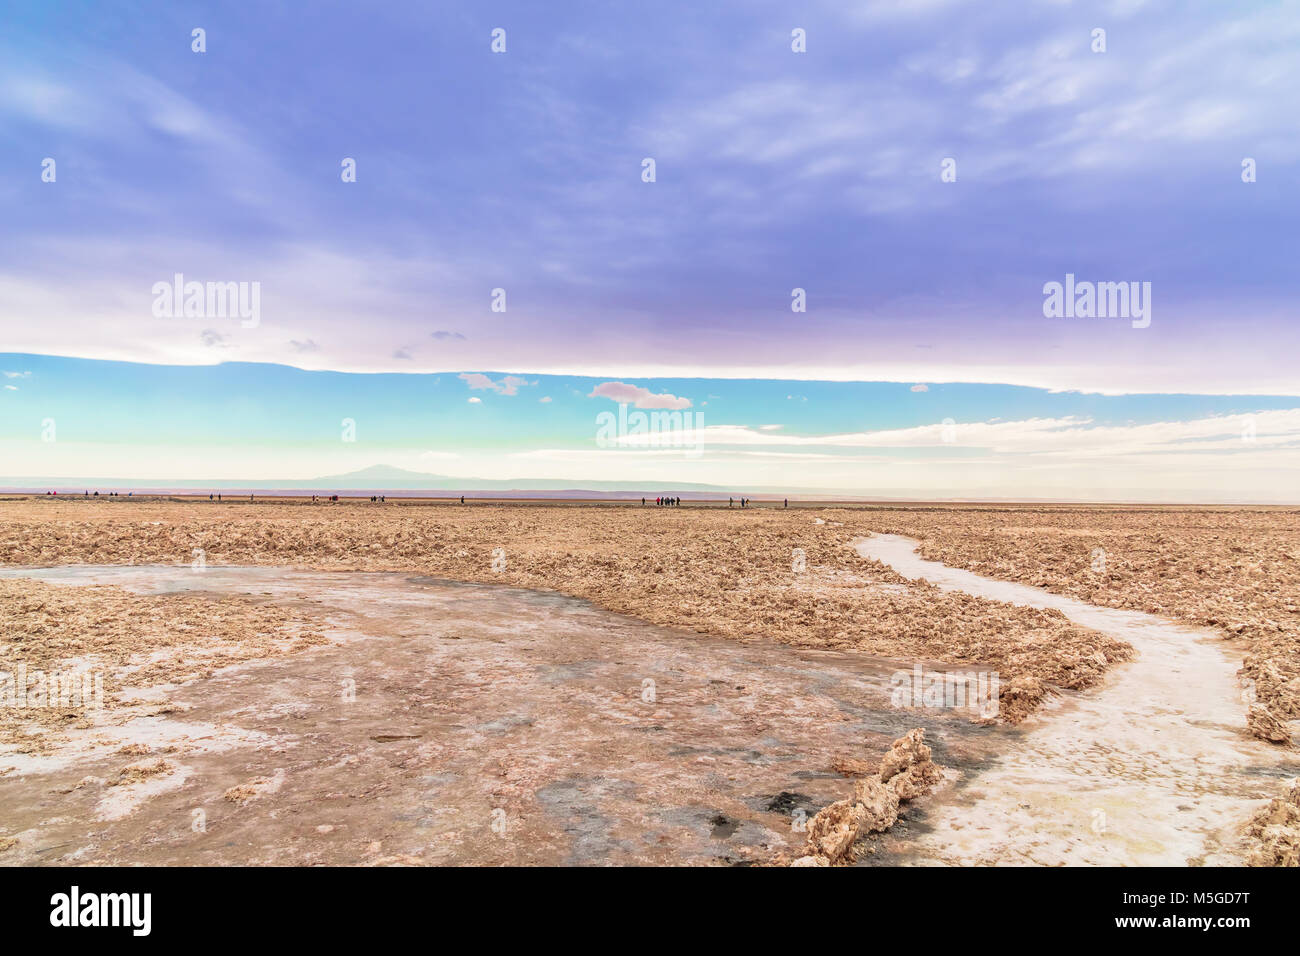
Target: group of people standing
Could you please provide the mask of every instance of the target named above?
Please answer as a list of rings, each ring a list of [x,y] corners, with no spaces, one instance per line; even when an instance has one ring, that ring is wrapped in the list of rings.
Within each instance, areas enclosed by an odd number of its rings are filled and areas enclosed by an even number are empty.
[[[679,506],[681,501],[680,497],[669,497],[661,496],[656,498],[656,506]],[[642,497],[642,504],[646,504],[646,499]]]

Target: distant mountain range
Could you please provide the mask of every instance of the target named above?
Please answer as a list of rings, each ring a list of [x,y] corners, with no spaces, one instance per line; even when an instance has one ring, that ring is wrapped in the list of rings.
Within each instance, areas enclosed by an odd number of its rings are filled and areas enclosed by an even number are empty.
[[[426,491],[449,494],[511,493],[526,497],[540,492],[549,497],[638,497],[642,495],[676,494],[713,497],[760,492],[754,489],[729,489],[708,484],[675,482],[661,484],[631,481],[602,481],[567,479],[486,479],[453,477],[417,472],[382,464],[352,472],[309,479],[204,480],[41,477],[0,477],[0,491],[15,493],[41,493],[54,490],[62,494],[101,491],[133,492],[141,494],[191,494],[208,492],[277,493],[305,492],[310,493],[355,492],[412,495]]]
[[[489,479],[452,477],[416,472],[392,466],[380,464],[354,472],[317,478],[305,484],[312,487],[389,490],[455,490],[459,492],[471,489],[478,491],[561,491],[642,492],[652,487],[653,483],[628,481],[603,481],[560,479]],[[727,493],[729,489],[708,484],[674,482],[668,487],[660,487],[656,493],[695,492]],[[288,482],[284,485],[300,486],[304,484]]]
[[[391,497],[560,498],[625,500],[671,495],[693,500],[746,496],[761,499],[796,498],[804,502],[815,501],[967,503],[1072,503],[1079,499],[1057,498],[945,497],[918,499],[890,488],[895,494],[862,494],[858,491],[798,488],[723,487],[704,483],[620,481],[601,481],[581,479],[498,479],[460,478],[417,472],[382,464],[352,472],[309,479],[203,480],[42,477],[0,477],[0,493],[81,495],[84,491],[144,495],[258,494],[267,496],[336,493],[351,497],[384,494]],[[1097,503],[1157,503],[1138,494]],[[1225,504],[1253,504],[1245,501]]]

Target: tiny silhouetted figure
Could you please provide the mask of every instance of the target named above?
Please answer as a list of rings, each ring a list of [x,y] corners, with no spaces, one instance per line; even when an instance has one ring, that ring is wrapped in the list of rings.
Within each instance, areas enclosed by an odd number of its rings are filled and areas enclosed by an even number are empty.
[[[460,503],[463,505],[465,502],[465,497],[462,495],[460,498]]]
[[[729,508],[732,508],[734,505],[734,497],[729,497]]]
[[[641,503],[643,507],[645,506],[646,502],[646,498],[643,496],[641,499]]]
[[[784,500],[784,507],[788,509],[788,498],[787,498],[785,499]]]

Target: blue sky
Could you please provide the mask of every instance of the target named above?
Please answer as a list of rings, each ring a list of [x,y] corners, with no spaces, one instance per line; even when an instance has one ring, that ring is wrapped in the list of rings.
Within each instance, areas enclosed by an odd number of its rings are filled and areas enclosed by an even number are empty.
[[[1107,395],[982,384],[864,383],[682,378],[620,382],[596,378],[498,373],[348,373],[249,363],[208,366],[163,366],[27,355],[0,355],[3,460],[15,471],[0,478],[90,476],[105,478],[306,479],[358,470],[380,463],[420,472],[465,478],[677,482],[883,496],[1097,498],[1104,500],[1237,501],[1292,500],[1300,444],[1300,409],[1294,396]],[[617,417],[623,414],[679,414],[660,445],[638,440],[633,427],[602,443],[602,415]]]
[[[771,446],[771,432],[810,438],[910,428],[1076,419],[1073,430],[1161,421],[1177,426],[1213,417],[1298,406],[1297,321],[1300,3],[882,1],[875,3],[484,3],[294,4],[9,2],[0,17],[0,344],[9,387],[0,392],[1,473],[51,474],[28,459],[32,416],[60,420],[62,466],[104,475],[110,451],[71,448],[81,426],[118,407],[136,431],[108,442],[174,477],[199,477],[238,464],[267,477],[328,473],[331,454],[308,447],[338,424],[305,421],[299,409],[362,406],[354,417],[394,455],[435,438],[467,473],[494,478],[526,466],[538,477],[586,475],[596,383],[621,382],[688,399],[710,428],[778,425],[757,445],[742,432],[709,434],[730,461],[709,466],[733,483],[756,467],[778,484],[891,482],[899,467],[812,461],[810,445]],[[1047,318],[1042,287],[1069,274],[1097,282],[1151,283],[1150,325],[1138,329],[1125,318]],[[155,315],[155,284],[180,274],[188,281],[259,284],[258,319]],[[1197,493],[1284,495],[1296,440],[1282,437],[1263,462],[1236,455],[1238,478],[1215,462]],[[239,409],[283,433],[256,432],[242,458],[199,418]],[[1019,495],[1060,481],[1020,463],[972,479]],[[1080,495],[1110,479],[1097,461],[1112,433],[1095,432],[1072,480]],[[1171,456],[1123,478],[1156,494],[1189,462]],[[512,396],[466,386],[461,371],[538,380]],[[950,441],[923,451],[903,436],[913,460],[970,467]],[[455,390],[436,428],[408,409]],[[185,455],[145,452],[157,435],[187,436]],[[964,472],[951,469],[936,487],[960,494]],[[367,375],[295,377],[282,367]],[[618,467],[669,475],[640,457]],[[794,288],[806,290],[807,312],[790,311]],[[806,53],[791,51],[793,29],[806,31]],[[493,29],[505,29],[506,52],[491,51]],[[192,51],[193,29],[205,29],[206,52]],[[341,179],[345,158],[356,160],[356,182]],[[1242,182],[1243,160],[1253,159],[1257,181]],[[98,361],[46,365],[40,355]],[[1095,28],[1106,30],[1106,51],[1093,52]],[[644,159],[655,159],[655,182],[642,181]]]

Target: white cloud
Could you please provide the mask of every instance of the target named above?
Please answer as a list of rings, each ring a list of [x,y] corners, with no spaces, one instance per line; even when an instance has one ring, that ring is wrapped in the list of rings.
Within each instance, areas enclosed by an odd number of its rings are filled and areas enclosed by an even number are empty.
[[[692,402],[687,398],[675,396],[669,393],[654,394],[647,388],[615,381],[598,384],[587,397],[605,397],[621,404],[631,404],[640,409],[683,409],[692,407]]]
[[[946,427],[942,422],[913,427],[815,436],[777,434],[740,425],[715,425],[681,431],[682,443],[709,447],[740,446],[774,448],[825,447],[872,449],[945,449],[963,456],[975,451],[1000,455],[1110,459],[1131,455],[1174,454],[1206,455],[1211,453],[1274,450],[1300,454],[1300,408],[1139,425],[1096,425],[1092,420],[1078,417],[1028,419],[1015,421],[959,422]],[[631,434],[618,437],[619,444],[629,447],[654,444],[650,434]]]
[[[499,381],[494,381],[487,375],[480,373],[461,373],[459,377],[467,382],[468,386],[472,389],[487,389],[495,391],[501,395],[512,396],[517,394],[518,388],[529,384],[524,378],[508,374]]]

